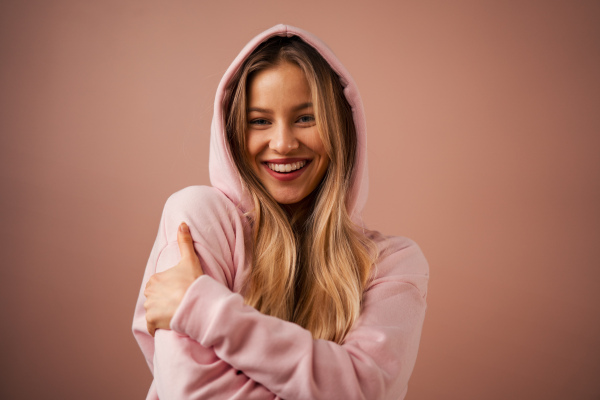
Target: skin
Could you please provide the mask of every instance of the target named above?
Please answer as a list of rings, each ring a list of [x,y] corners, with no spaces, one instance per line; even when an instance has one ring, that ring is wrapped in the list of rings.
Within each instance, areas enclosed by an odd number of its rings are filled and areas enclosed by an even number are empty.
[[[258,72],[250,82],[248,89],[248,107],[247,156],[254,171],[259,179],[279,204],[296,204],[310,194],[322,180],[329,164],[329,158],[324,148],[315,120],[310,89],[303,71],[294,64],[283,62],[277,66]],[[264,163],[267,161],[278,160],[277,164],[286,164],[285,159],[301,159],[309,161],[303,172],[298,178],[288,181],[281,181],[273,177]]]
[[[278,203],[290,205],[296,204],[310,194],[322,180],[330,161],[326,153],[316,125],[310,90],[306,77],[299,67],[286,61],[276,66],[259,72],[251,80],[248,89],[248,125],[246,151],[252,167],[257,176]],[[163,272],[155,274],[149,279],[144,292],[147,325],[149,333],[154,336],[156,329],[170,329],[170,323],[189,286],[204,273],[194,249],[192,237],[186,224],[182,223],[178,230],[178,243],[182,259],[177,265]],[[268,170],[263,162],[277,160],[281,164],[286,164],[285,159],[296,160],[301,159],[307,161],[303,172],[297,178],[287,181],[277,180]]]

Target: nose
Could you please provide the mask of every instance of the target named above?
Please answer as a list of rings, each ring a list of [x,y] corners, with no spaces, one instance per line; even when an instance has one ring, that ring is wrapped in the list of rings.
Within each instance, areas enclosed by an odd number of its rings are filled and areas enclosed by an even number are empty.
[[[287,124],[282,123],[274,129],[272,131],[272,136],[269,144],[269,148],[281,154],[286,154],[294,150],[298,149],[299,143],[294,133],[292,128]]]

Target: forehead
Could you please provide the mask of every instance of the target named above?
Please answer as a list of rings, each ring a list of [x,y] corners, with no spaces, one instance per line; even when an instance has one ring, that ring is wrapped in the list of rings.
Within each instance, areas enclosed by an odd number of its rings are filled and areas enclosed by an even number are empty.
[[[310,101],[311,93],[309,85],[305,75],[301,68],[294,64],[287,62],[283,62],[275,66],[256,72],[250,79],[247,92],[249,105],[258,107],[263,106],[288,105]]]

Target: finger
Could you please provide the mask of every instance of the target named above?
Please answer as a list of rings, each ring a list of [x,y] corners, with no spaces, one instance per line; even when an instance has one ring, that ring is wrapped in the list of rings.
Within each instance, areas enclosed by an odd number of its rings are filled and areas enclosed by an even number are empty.
[[[196,254],[194,250],[193,241],[189,228],[185,222],[182,222],[179,227],[177,236],[180,253],[182,258],[186,258],[193,259],[197,258]]]
[[[148,322],[147,325],[147,329],[150,335],[153,337],[155,336],[155,330],[154,325]]]
[[[144,292],[144,296],[147,298],[152,291],[154,286],[158,279],[158,277],[160,273],[156,273],[150,277],[145,286]]]

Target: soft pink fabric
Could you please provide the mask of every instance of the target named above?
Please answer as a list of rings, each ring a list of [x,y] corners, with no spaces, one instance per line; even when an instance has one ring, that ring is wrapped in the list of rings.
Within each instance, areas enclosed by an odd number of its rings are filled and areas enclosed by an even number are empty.
[[[134,315],[133,331],[154,376],[148,399],[373,399],[403,399],[416,358],[426,306],[428,265],[418,246],[410,240],[402,237],[386,237],[374,231],[365,231],[379,247],[380,256],[373,270],[374,278],[365,293],[361,316],[342,345],[323,340],[314,340],[308,331],[295,324],[267,316],[244,304],[239,291],[251,265],[250,227],[243,213],[249,206],[248,196],[244,193],[225,143],[221,107],[224,88],[236,69],[258,44],[274,35],[297,35],[316,48],[339,74],[352,108],[359,138],[358,163],[348,207],[354,220],[361,224],[360,215],[367,196],[366,133],[363,109],[358,92],[350,76],[328,48],[311,34],[289,26],[277,25],[256,37],[244,48],[223,77],[217,93],[211,140],[210,167],[212,187],[192,186],[173,194],[165,204],[156,241],[148,261]],[[183,220],[190,226],[196,249],[205,273],[190,286],[171,323],[172,330],[157,330],[155,338],[150,337],[146,328],[143,290],[150,276],[176,265],[180,258],[176,237],[178,226]]]

